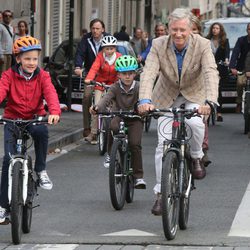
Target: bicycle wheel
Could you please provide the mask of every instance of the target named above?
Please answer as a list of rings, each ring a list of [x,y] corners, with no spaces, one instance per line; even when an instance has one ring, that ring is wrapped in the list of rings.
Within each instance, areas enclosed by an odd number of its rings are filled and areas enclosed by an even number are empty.
[[[162,196],[162,217],[163,227],[165,236],[169,241],[175,238],[177,232],[178,224],[179,201],[178,186],[178,168],[179,164],[177,155],[174,151],[170,151],[163,157],[162,170],[161,188]]]
[[[102,118],[101,120],[99,134],[99,138],[98,142],[99,146],[99,153],[100,155],[104,155],[106,153],[107,149],[107,122]]]
[[[131,203],[133,202],[134,192],[134,183],[133,170],[131,166],[131,160],[130,156],[126,156],[128,157],[127,162],[127,167],[128,171],[127,176],[127,182],[126,197],[126,201],[127,203]]]
[[[189,215],[189,209],[191,190],[191,183],[192,177],[190,173],[190,163],[191,165],[190,159],[185,159],[183,172],[183,176],[182,193],[180,194],[180,198],[179,217],[179,226],[181,230],[185,230],[187,227]],[[190,188],[189,193],[186,195],[188,188]]]
[[[26,203],[23,208],[23,216],[22,227],[23,233],[29,233],[31,228],[32,216],[33,200],[37,190],[36,183],[33,177],[32,161],[31,157],[29,157],[28,162],[29,175],[28,176],[28,191]]]
[[[250,107],[250,94],[248,93],[246,93],[245,96],[244,114],[244,134],[248,134],[250,127],[250,113],[249,115]]]
[[[150,116],[146,116],[144,123],[145,123],[145,132],[148,132],[150,128],[151,122],[152,117]]]
[[[112,147],[111,154],[110,158],[111,158],[110,162],[109,173],[109,182],[110,194],[111,202],[113,206],[116,210],[121,210],[123,207],[125,202],[126,194],[127,182],[127,178],[125,172],[125,168],[124,153],[122,150],[122,141],[120,140],[115,140]]]
[[[22,162],[18,161],[14,164],[13,168],[12,177],[12,188],[11,209],[11,213],[10,211],[11,217],[11,225],[12,239],[14,244],[18,244],[21,242],[22,226],[23,205],[22,191],[22,187],[23,179],[21,172],[22,166]]]

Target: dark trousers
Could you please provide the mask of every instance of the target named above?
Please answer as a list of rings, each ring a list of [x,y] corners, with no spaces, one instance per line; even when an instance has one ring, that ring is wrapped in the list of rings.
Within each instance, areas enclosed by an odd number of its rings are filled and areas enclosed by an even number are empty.
[[[128,142],[131,154],[131,163],[133,170],[133,174],[136,179],[139,178],[143,178],[143,173],[142,154],[142,150],[141,143],[143,127],[143,122],[139,119],[127,119],[126,118],[125,123],[128,128]],[[114,132],[112,133],[116,134],[119,132],[119,128],[120,118],[116,117],[111,120],[110,129]],[[108,150],[108,151],[110,155],[113,140],[110,140],[112,138],[109,138],[109,143]]]
[[[3,208],[8,208],[8,173],[10,157],[9,154],[15,154],[15,140],[13,136],[13,125],[7,123],[4,128],[4,154],[2,169],[0,196],[0,206],[5,207]],[[36,157],[34,170],[38,172],[45,170],[46,166],[46,160],[48,145],[48,130],[47,126],[43,125],[37,125],[35,126],[31,125],[27,127],[27,129],[31,135],[34,141],[35,153]]]

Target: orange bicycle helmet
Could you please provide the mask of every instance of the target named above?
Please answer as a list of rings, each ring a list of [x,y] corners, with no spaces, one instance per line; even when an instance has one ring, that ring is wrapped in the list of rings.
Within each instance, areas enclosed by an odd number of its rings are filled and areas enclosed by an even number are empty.
[[[34,50],[41,50],[41,44],[39,40],[31,36],[24,36],[22,37],[21,37],[16,40],[15,41],[13,45],[13,53],[16,55],[20,54],[20,53],[29,51]]]

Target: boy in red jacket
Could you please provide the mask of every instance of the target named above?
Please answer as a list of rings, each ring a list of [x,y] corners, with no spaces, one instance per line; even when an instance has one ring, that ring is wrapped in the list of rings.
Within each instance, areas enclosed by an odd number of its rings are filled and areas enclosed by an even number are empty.
[[[122,55],[118,52],[116,52],[117,39],[112,36],[105,36],[102,40],[101,47],[102,45],[102,51],[98,53],[98,54],[87,76],[84,83],[89,84],[92,79],[96,81],[108,85],[114,84],[113,83],[118,80],[117,75],[115,68],[115,60]],[[92,144],[97,144],[97,126],[98,120],[96,115],[92,116],[91,132],[88,137],[84,139]],[[101,86],[95,86],[95,103],[97,103],[101,98],[103,94],[104,90]]]
[[[28,120],[34,118],[35,115],[41,116],[45,116],[46,114],[43,103],[43,97],[46,101],[49,109],[48,124],[56,124],[59,120],[61,112],[58,97],[48,72],[43,70],[38,67],[38,60],[41,49],[41,45],[39,40],[30,36],[25,36],[16,40],[13,45],[13,53],[16,58],[16,65],[4,72],[0,80],[0,104],[7,96],[7,102],[3,117],[11,119],[24,119]],[[48,144],[48,128],[44,125],[30,125],[26,128],[33,138],[34,142],[36,158],[35,165],[35,170],[37,174],[40,187],[48,190],[52,189],[53,185],[46,172],[46,159]],[[8,190],[8,172],[10,156],[8,155],[14,153],[14,146],[13,133],[11,129],[11,124],[6,124],[4,128],[4,148],[5,152],[2,169],[0,196],[0,223],[4,222],[9,213]]]

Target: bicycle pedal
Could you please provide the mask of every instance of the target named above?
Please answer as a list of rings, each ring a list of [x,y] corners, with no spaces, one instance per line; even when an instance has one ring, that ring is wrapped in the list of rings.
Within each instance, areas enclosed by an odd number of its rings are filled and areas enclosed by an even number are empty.
[[[191,190],[195,190],[197,188],[193,185],[192,184]]]
[[[11,223],[9,218],[6,218],[4,222],[0,223],[0,225],[7,225]]]
[[[39,207],[40,207],[40,204],[37,205],[32,207],[32,209]]]

